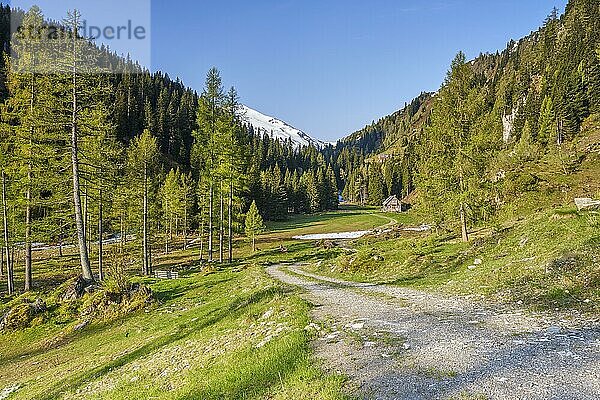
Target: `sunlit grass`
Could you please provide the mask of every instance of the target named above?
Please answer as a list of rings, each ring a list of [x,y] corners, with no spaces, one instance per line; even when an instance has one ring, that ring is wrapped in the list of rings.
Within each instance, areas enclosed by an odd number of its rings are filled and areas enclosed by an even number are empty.
[[[59,334],[64,327],[51,322],[19,332],[0,335],[0,388],[19,383],[20,388],[11,398],[87,398],[123,399],[156,397],[170,399],[201,398],[205,399],[284,398],[294,392],[298,398],[340,399],[343,378],[323,375],[312,359],[308,335],[303,329],[308,322],[308,305],[266,276],[260,268],[252,267],[237,272],[227,269],[210,274],[192,273],[179,280],[166,281],[142,280],[150,285],[161,302],[159,306],[105,325],[92,325],[56,345],[50,345],[48,339]]]

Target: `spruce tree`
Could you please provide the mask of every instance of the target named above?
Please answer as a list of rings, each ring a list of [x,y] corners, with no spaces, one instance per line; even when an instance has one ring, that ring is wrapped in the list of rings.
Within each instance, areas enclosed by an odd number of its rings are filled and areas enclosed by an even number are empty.
[[[590,64],[587,75],[587,95],[589,99],[590,107],[590,112],[600,112],[600,45],[590,57]]]
[[[371,165],[368,170],[369,171],[368,190],[368,199],[370,205],[378,206],[382,205],[384,198],[384,187],[383,176],[380,169],[379,165]]]
[[[195,155],[194,167],[199,175],[204,176],[208,186],[208,202],[207,206],[208,216],[208,261],[213,261],[213,238],[214,230],[213,225],[214,197],[218,176],[217,171],[219,167],[218,159],[221,142],[219,139],[219,123],[223,108],[224,95],[219,71],[215,68],[211,68],[207,74],[204,91],[200,97],[197,116],[197,120],[198,130],[194,132],[194,139]]]
[[[327,186],[329,191],[328,196],[328,210],[337,210],[339,205],[339,195],[337,181],[335,174],[331,165],[328,165],[326,175],[326,179],[328,184]]]
[[[433,110],[431,125],[428,129],[426,138],[422,141],[420,151],[421,162],[419,174],[420,188],[424,193],[425,202],[438,224],[459,217],[462,240],[466,242],[469,238],[467,226],[468,210],[474,215],[477,205],[475,199],[481,190],[481,173],[476,162],[482,155],[478,154],[471,140],[476,128],[476,122],[480,112],[482,99],[477,90],[475,77],[471,66],[467,64],[465,56],[461,51],[453,61],[444,83],[438,94]]]

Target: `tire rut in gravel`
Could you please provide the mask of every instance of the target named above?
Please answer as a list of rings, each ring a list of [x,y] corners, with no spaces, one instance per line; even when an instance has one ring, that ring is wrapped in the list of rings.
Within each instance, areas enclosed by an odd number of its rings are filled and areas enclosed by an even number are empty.
[[[315,341],[316,354],[331,371],[343,373],[349,377],[349,390],[364,399],[559,399],[564,400],[575,399],[596,400],[600,398],[600,326],[597,322],[574,322],[545,315],[535,315],[522,310],[492,308],[461,298],[453,298],[398,287],[348,282],[307,273],[298,265],[277,265],[266,268],[269,274],[282,282],[304,289],[306,297],[316,305],[313,318],[329,325]]]

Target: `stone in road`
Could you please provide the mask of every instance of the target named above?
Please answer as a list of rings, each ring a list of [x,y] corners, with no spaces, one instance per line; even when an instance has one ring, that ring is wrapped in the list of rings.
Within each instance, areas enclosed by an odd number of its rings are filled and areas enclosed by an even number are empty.
[[[280,281],[305,289],[307,298],[319,306],[314,309],[315,319],[332,323],[331,331],[324,333],[316,343],[316,354],[324,360],[329,369],[349,376],[351,389],[363,399],[541,399],[583,399],[600,400],[600,325],[598,321],[568,320],[546,315],[534,315],[520,310],[498,310],[463,299],[445,297],[392,286],[354,283],[312,275],[295,266],[270,266],[267,271]]]

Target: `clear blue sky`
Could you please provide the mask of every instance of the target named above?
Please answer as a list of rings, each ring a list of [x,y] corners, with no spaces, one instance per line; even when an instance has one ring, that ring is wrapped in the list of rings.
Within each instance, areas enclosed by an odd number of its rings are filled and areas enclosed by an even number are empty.
[[[207,69],[214,65],[219,68],[226,84],[236,86],[244,103],[263,112],[280,118],[320,139],[334,140],[400,108],[422,91],[432,91],[438,88],[451,60],[458,50],[464,50],[470,59],[482,52],[492,52],[503,48],[511,38],[518,39],[538,27],[555,5],[563,12],[567,0],[432,0],[428,1],[404,0],[338,0],[332,1],[292,0],[206,1],[187,0],[173,2],[153,1],[153,67],[181,77],[190,86],[200,89]]]
[[[555,5],[563,12],[567,0],[431,0],[427,1],[403,0],[187,0],[174,1],[152,0],[152,69],[165,71],[172,77],[179,77],[192,88],[201,90],[206,72],[212,66],[219,68],[227,86],[235,85],[244,103],[264,113],[278,117],[320,139],[334,140],[400,108],[422,91],[435,91],[439,86],[456,51],[463,50],[470,59],[482,52],[501,50],[511,38],[518,39],[538,27]],[[78,7],[85,13],[85,3],[94,4],[93,13],[98,16],[97,5],[106,4],[106,18],[115,18],[120,15],[119,4],[144,2],[149,0],[77,0]],[[39,0],[46,3],[44,10],[50,16],[71,0]],[[37,1],[21,0],[22,4]]]

